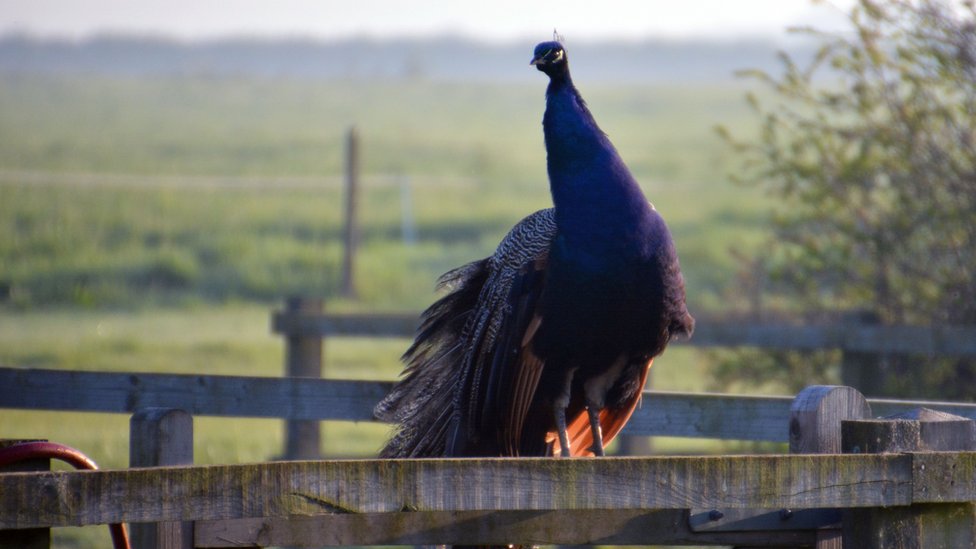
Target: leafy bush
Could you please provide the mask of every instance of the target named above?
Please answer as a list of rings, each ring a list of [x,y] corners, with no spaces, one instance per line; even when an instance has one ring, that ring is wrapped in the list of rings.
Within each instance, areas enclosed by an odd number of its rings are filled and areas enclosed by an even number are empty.
[[[774,219],[773,238],[763,256],[751,262],[748,277],[766,280],[763,289],[775,301],[806,312],[866,311],[881,324],[976,324],[976,257],[976,39],[976,14],[971,3],[955,7],[942,0],[860,0],[849,13],[850,31],[832,34],[810,29],[801,30],[821,43],[817,56],[804,67],[783,53],[783,74],[776,77],[755,70],[748,74],[770,88],[776,99],[765,104],[750,96],[761,130],[757,139],[743,142],[723,133],[745,160],[738,181],[762,185],[782,203]],[[928,360],[923,357],[885,357],[882,363],[887,383],[878,392],[972,399],[976,368],[973,361]],[[800,373],[793,368],[767,367],[757,377],[795,381]]]

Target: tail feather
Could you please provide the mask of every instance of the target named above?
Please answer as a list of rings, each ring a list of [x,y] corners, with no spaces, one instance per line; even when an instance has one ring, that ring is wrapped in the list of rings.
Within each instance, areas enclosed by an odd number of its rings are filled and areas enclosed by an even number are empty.
[[[442,455],[457,381],[455,368],[463,353],[461,344],[462,334],[487,274],[486,267],[487,260],[480,260],[451,271],[440,278],[439,287],[451,288],[451,292],[430,306],[423,314],[415,341],[401,357],[405,364],[403,378],[386,397],[375,406],[373,415],[379,419],[397,424],[394,434],[379,454],[384,458],[433,456]]]
[[[385,458],[428,457],[446,456],[449,452],[447,441],[456,435],[461,394],[465,382],[484,373],[480,371],[495,351],[498,330],[508,311],[506,303],[513,280],[523,265],[546,255],[555,228],[553,209],[535,212],[517,224],[502,241],[492,257],[469,263],[439,277],[438,288],[450,292],[424,311],[414,342],[402,356],[405,367],[401,379],[392,390],[373,410],[376,418],[396,424],[394,434],[379,454]]]

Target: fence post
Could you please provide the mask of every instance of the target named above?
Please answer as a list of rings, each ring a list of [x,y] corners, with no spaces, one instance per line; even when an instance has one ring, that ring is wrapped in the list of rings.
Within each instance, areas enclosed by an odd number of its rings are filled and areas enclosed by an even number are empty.
[[[809,386],[799,393],[791,406],[789,429],[790,453],[841,453],[841,425],[843,420],[867,418],[871,415],[870,406],[863,395],[854,388],[843,386]],[[842,545],[841,529],[821,529],[817,531],[816,549],[841,549]],[[832,518],[840,518],[838,513]]]
[[[845,511],[843,535],[845,546],[869,549],[949,548],[976,547],[976,503],[961,503],[931,504],[904,507],[853,509]],[[966,418],[922,408],[881,419],[842,422],[843,453],[884,453],[958,451],[976,450],[976,422]],[[952,470],[937,471],[941,482],[948,486],[954,482]],[[913,472],[924,467],[924,453],[913,456]],[[916,486],[912,487],[913,492],[939,490],[940,486]]]
[[[841,421],[871,417],[871,409],[863,394],[851,387],[841,386],[817,386],[808,386],[796,396],[791,406],[789,430],[790,453],[841,453]]]
[[[47,549],[51,547],[50,528],[34,528],[22,530],[0,530],[0,549]],[[40,458],[17,462],[3,468],[0,472],[15,472],[46,471],[50,470],[50,459],[44,458]],[[0,448],[6,447],[25,442],[39,442],[39,440],[23,440],[1,439]]]
[[[169,465],[189,465],[193,463],[193,435],[192,416],[184,410],[168,408],[145,408],[137,411],[130,419],[130,467],[147,467]],[[193,522],[173,522],[130,524],[133,549],[193,549]]]
[[[323,339],[320,335],[302,333],[298,332],[286,333],[286,351],[285,376],[290,377],[322,377],[322,367]],[[319,459],[321,442],[320,422],[313,420],[288,420],[285,424],[285,447],[284,458],[289,460],[310,459]],[[292,297],[287,300],[285,314],[294,317],[305,315],[321,315],[324,310],[323,300],[315,298]]]
[[[342,269],[341,292],[343,296],[351,298],[356,297],[355,280],[355,256],[358,243],[358,231],[357,208],[359,189],[359,140],[358,133],[355,127],[350,127],[347,137],[346,160],[345,210],[344,249]]]

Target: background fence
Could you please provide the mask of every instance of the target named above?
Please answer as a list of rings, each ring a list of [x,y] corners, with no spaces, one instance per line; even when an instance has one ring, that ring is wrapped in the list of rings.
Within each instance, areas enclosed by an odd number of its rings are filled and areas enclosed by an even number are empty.
[[[705,348],[749,347],[766,349],[808,351],[834,349],[842,352],[842,382],[868,395],[877,394],[882,360],[885,355],[902,354],[925,356],[976,356],[976,327],[885,326],[863,322],[864,315],[849,314],[821,324],[796,324],[787,320],[777,321],[742,318],[698,318],[693,338],[674,344]],[[783,442],[787,440],[781,420],[789,406],[790,398],[664,393],[653,393],[646,398],[622,433],[623,453],[644,453],[630,450],[636,445],[627,436],[672,436]],[[272,330],[286,338],[285,372],[287,376],[320,377],[323,371],[323,343],[329,337],[413,338],[420,313],[327,314],[322,299],[293,298],[279,311],[272,314]],[[286,455],[295,458],[316,458],[319,454],[320,440],[317,425],[298,420],[289,423]],[[926,403],[916,402],[905,405],[878,399],[873,402],[882,416]],[[934,405],[971,418],[972,407],[941,404]],[[724,413],[735,410],[735,421]]]

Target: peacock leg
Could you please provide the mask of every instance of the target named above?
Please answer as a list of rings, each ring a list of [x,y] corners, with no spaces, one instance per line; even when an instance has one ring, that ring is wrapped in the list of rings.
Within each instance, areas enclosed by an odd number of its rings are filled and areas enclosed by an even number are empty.
[[[557,404],[554,407],[553,413],[558,433],[560,448],[560,453],[561,457],[571,457],[570,445],[568,435],[566,415],[565,408]]]
[[[593,444],[591,450],[595,456],[604,456],[605,454],[602,435],[602,430],[599,419],[599,411],[597,407],[588,405],[587,408],[588,417],[593,440]]]
[[[572,454],[568,434],[566,414],[566,410],[569,405],[573,378],[577,368],[569,368],[563,374],[561,393],[552,401],[554,419],[559,437],[560,451],[561,457],[571,457]]]

